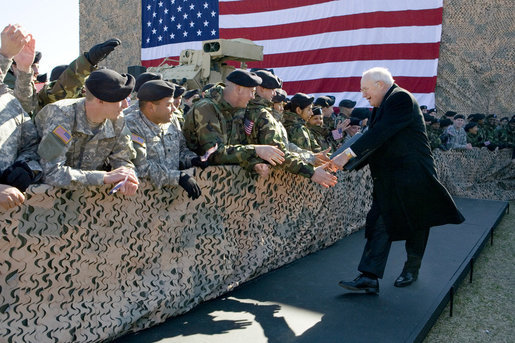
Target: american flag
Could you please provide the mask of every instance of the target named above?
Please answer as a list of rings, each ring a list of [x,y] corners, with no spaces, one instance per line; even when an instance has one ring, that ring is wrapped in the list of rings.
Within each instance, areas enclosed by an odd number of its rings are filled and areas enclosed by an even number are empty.
[[[368,103],[359,92],[361,74],[367,69],[377,66],[387,67],[392,73],[396,83],[412,92],[420,104],[435,107],[434,91],[436,86],[437,69],[442,26],[443,0],[426,0],[422,1],[402,0],[245,0],[142,0],[142,66],[158,66],[167,56],[176,60],[183,49],[201,49],[201,42],[210,39],[247,38],[264,47],[264,60],[260,62],[249,62],[247,66],[257,68],[270,68],[284,81],[283,88],[290,94],[304,92],[315,96],[332,95],[339,101],[345,99],[357,101],[357,107],[368,107]]]
[[[254,125],[254,121],[251,120],[247,118],[245,118],[244,125],[244,130],[247,135],[250,135],[252,133],[252,129]]]

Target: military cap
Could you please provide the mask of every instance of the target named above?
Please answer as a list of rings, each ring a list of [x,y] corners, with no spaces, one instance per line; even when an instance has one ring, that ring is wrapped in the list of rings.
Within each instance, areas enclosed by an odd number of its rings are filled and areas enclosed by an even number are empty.
[[[174,94],[175,88],[173,83],[167,81],[161,80],[152,80],[144,83],[141,87],[138,93],[138,99],[142,101],[157,101],[167,97],[172,97]]]
[[[180,96],[184,93],[186,89],[180,85],[174,84],[175,89],[174,92],[173,96],[174,98],[178,98]]]
[[[45,74],[41,74],[37,75],[36,79],[38,83],[39,82],[46,83],[47,81],[47,73],[43,73]]]
[[[442,128],[445,127],[452,125],[452,121],[450,119],[446,118],[441,118],[439,121],[440,125]]]
[[[430,123],[433,124],[437,123],[439,122],[437,118],[433,116],[431,116],[428,121],[432,122]]]
[[[54,81],[58,79],[63,72],[65,71],[68,66],[69,65],[60,65],[53,68],[50,75],[50,81]]]
[[[313,103],[315,97],[311,97],[303,93],[296,93],[290,100],[292,109],[295,110],[296,107],[300,107],[302,109],[306,108],[308,106]]]
[[[322,108],[319,106],[314,106],[312,110],[313,114],[313,116],[320,115],[324,114],[322,112]]]
[[[504,117],[500,119],[501,122],[505,122],[504,121],[508,122],[509,120],[509,118],[508,117]]]
[[[370,108],[362,107],[356,107],[352,110],[351,117],[353,117],[358,118],[362,120],[371,116],[371,110]]]
[[[465,119],[465,116],[461,114],[457,114],[452,118],[456,120],[457,119]]]
[[[361,120],[360,118],[352,117],[351,116],[350,121],[349,125],[351,126],[356,125],[361,125]]]
[[[325,96],[320,96],[322,97],[317,98],[313,105],[316,105],[322,107],[330,107],[331,100],[329,97]]]
[[[194,90],[190,90],[184,93],[183,98],[188,99],[189,99],[194,96],[194,95],[199,94],[199,90],[197,89],[192,89]]]
[[[480,113],[474,113],[476,114],[471,114],[469,117],[470,120],[476,122],[477,122],[481,120],[485,119],[485,115]]]
[[[490,114],[486,116],[486,119],[495,118],[497,118],[497,115],[495,114]]]
[[[135,83],[134,92],[138,92],[140,88],[145,82],[153,80],[160,80],[162,79],[162,75],[157,73],[147,72],[142,72],[137,78]]]
[[[437,113],[437,109],[435,108],[431,108],[433,109],[429,109],[428,112],[429,113],[433,113],[431,112]]]
[[[457,113],[458,112],[452,111],[447,111],[445,114],[446,117],[454,117]]]
[[[281,87],[281,83],[277,76],[266,70],[260,70],[255,72],[255,76],[256,75],[262,79],[260,86],[267,89],[274,89],[279,88]]]
[[[118,102],[123,100],[128,97],[134,88],[135,80],[133,76],[129,74],[120,74],[113,70],[107,69],[98,69],[100,70],[93,71],[87,79],[85,84],[88,90],[98,99],[108,102]]]
[[[345,100],[340,101],[339,106],[340,107],[350,108],[354,108],[356,104],[356,102],[348,99],[343,99]]]
[[[334,96],[330,95],[326,95],[326,97],[327,97],[331,100],[330,102],[330,106],[333,106],[335,104],[335,100],[336,100]]]
[[[464,128],[465,131],[467,132],[472,128],[478,125],[476,122],[469,122],[471,123],[467,123]]]
[[[419,109],[424,110],[422,109],[427,109],[427,106],[426,105],[423,105],[419,107],[421,108]]]
[[[262,79],[254,73],[246,70],[240,69],[236,69],[228,75],[226,79],[231,82],[244,87],[255,87],[261,84]]]
[[[276,92],[277,93],[273,96],[272,101],[274,103],[286,102],[287,100],[287,92],[282,89],[277,89]]]
[[[214,86],[216,85],[213,83],[209,83],[207,84],[202,88],[202,92],[204,92],[208,90]]]
[[[509,121],[508,123],[511,124],[515,124],[515,117],[512,117]]]

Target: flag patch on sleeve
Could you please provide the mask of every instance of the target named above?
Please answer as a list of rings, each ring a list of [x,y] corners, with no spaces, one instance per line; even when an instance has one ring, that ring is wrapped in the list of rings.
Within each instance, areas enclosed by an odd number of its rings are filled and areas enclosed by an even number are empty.
[[[253,125],[254,127],[254,121],[250,120],[246,118],[245,117],[244,126],[244,130],[247,135],[250,135],[252,131]]]
[[[142,146],[146,145],[145,144],[145,140],[141,137],[132,133],[131,132],[131,137],[132,141]]]
[[[60,125],[59,125],[52,131],[54,135],[60,139],[65,145],[71,140],[72,136],[69,131],[68,131],[63,127]]]

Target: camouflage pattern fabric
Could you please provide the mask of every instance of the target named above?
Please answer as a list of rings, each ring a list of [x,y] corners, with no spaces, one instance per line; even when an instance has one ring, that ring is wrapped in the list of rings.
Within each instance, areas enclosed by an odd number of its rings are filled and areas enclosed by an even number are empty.
[[[38,162],[39,158],[37,151],[39,140],[36,129],[32,121],[22,108],[19,102],[10,92],[5,84],[0,84],[0,173],[17,161],[21,161],[26,162],[33,171],[43,171]]]
[[[298,147],[315,152],[320,152],[322,149],[306,126],[306,123],[300,116],[293,112],[289,111],[285,111],[283,117],[283,123],[287,131],[288,137],[290,141],[298,146]]]
[[[132,147],[131,134],[125,123],[125,119],[122,115],[114,122],[106,120],[96,129],[91,128],[87,121],[85,111],[85,99],[67,99],[45,106],[35,119],[37,129],[42,141],[37,150],[41,158],[40,162],[45,173],[43,182],[56,186],[71,188],[94,185],[102,185],[106,166],[109,170],[124,167],[135,168],[131,161],[136,155]]]
[[[466,133],[462,127],[458,130],[452,125],[447,128],[446,132],[449,138],[447,143],[446,148],[449,149],[459,150],[466,149],[467,140],[467,136]]]
[[[142,182],[138,191],[139,196],[107,195],[110,186],[91,187],[78,191],[33,184],[27,191],[27,200],[19,207],[0,214],[0,305],[0,337],[7,342],[98,342],[110,340],[131,331],[138,331],[190,310],[201,302],[215,298],[256,277],[330,245],[347,235],[363,227],[370,204],[372,184],[368,167],[356,172],[338,172],[339,183],[333,188],[325,189],[298,176],[275,169],[268,180],[248,178],[243,170],[236,166],[210,166],[195,177],[204,192],[198,200],[191,201],[180,187],[155,189],[148,183]],[[493,151],[474,149],[470,151],[434,152],[440,178],[453,195],[504,200],[515,199],[515,173],[509,150]]]
[[[427,134],[430,144],[431,149],[433,150],[440,147],[442,144],[440,137],[442,132],[442,130],[433,128],[431,126],[427,126],[426,129]]]
[[[218,150],[210,156],[210,163],[215,164],[239,164],[247,168],[247,161],[258,158],[255,151],[254,147],[246,145],[237,124],[233,120],[235,113],[238,109],[233,107],[224,100],[222,96],[224,84],[217,84],[206,93],[206,97],[195,102],[185,118],[183,129],[183,133],[186,139],[187,144],[190,150],[201,156],[210,148],[218,144]]]
[[[170,123],[158,125],[152,122],[140,111],[134,111],[125,117],[127,125],[131,132],[132,142],[137,155],[133,161],[139,178],[149,179],[155,187],[178,185],[180,176],[179,165],[179,161],[189,160],[197,156],[187,148],[185,140],[182,134],[178,120],[174,120]]]
[[[509,127],[502,128],[497,131],[497,142],[501,147],[508,148],[515,148],[515,130],[511,128],[508,126]]]
[[[36,90],[33,80],[32,82],[33,72],[26,73],[19,71],[17,79],[12,73],[8,73],[13,61],[12,59],[8,59],[0,53],[0,70],[2,71],[0,74],[0,82],[4,82],[9,88],[13,89],[11,92],[18,100],[25,111],[30,114],[37,104]]]
[[[181,128],[183,127],[185,119],[184,118],[184,114],[182,110],[180,109],[176,109],[176,111],[174,111],[174,117],[177,118],[177,119],[179,123]]]
[[[308,129],[309,129],[312,136],[321,148],[323,150],[325,150],[329,148],[333,149],[333,146],[331,145],[327,139],[327,129],[323,127],[307,124]]]
[[[480,148],[485,147],[484,143],[485,143],[484,135],[483,137],[478,130],[478,132],[477,134],[473,134],[469,132],[467,132],[467,143],[469,143],[474,147]]]

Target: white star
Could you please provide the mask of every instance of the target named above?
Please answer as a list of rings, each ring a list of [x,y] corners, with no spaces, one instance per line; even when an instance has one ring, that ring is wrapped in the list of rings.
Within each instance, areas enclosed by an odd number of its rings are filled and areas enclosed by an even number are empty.
[[[195,7],[195,5],[193,4],[190,5],[190,10],[193,10]]]
[[[213,37],[216,33],[216,31],[214,30],[213,31],[212,29],[211,34]]]
[[[158,5],[160,7],[162,7],[163,6],[163,2],[159,2]]]
[[[197,14],[197,18],[200,18],[202,15],[203,14],[199,11]]]
[[[182,25],[181,24],[177,24],[177,28],[178,30],[181,29]]]
[[[162,24],[163,20],[164,19],[159,19],[159,24]]]
[[[157,30],[155,29],[153,29],[152,32],[154,34],[156,34]]]
[[[158,40],[161,41],[162,41],[162,36],[158,36]]]
[[[184,19],[187,19],[188,18],[188,14],[185,13],[183,16]]]
[[[204,4],[204,9],[207,9],[208,7],[208,3],[204,3],[203,6]]]
[[[177,6],[177,11],[180,12],[182,11],[182,7],[180,5],[178,8]]]
[[[175,16],[173,16],[170,18],[173,23],[175,20]]]
[[[153,17],[156,17],[157,13],[155,12],[153,12]]]
[[[150,42],[150,38],[147,38],[146,42],[149,43]]]
[[[188,32],[186,31],[184,31],[183,34],[184,37],[187,37],[188,36]]]
[[[150,10],[151,8],[151,6],[149,4],[147,7],[147,10]]]
[[[193,21],[190,22],[190,27],[194,27],[194,25],[195,25]]]
[[[167,14],[169,10],[166,8],[164,10],[164,14]]]
[[[168,27],[165,25],[163,29],[166,33],[167,29],[168,31]]]
[[[200,29],[197,31],[197,35],[200,36],[201,36],[202,32]]]
[[[204,26],[208,26],[209,22],[207,20],[205,21],[204,22]]]
[[[175,4],[175,0],[171,0],[171,4]]]
[[[170,34],[170,38],[173,39],[174,39],[175,35],[176,34],[171,33],[173,34]]]
[[[216,13],[215,11],[212,11],[211,14],[212,17],[215,17]]]
[[[149,27],[151,27],[151,23],[149,20],[147,23],[148,28]]]

